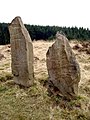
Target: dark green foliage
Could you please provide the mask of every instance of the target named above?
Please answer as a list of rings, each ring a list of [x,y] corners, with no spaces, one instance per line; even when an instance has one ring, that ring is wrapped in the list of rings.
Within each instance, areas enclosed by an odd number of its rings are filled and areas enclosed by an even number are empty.
[[[0,45],[3,45],[11,43],[10,42],[10,37],[8,28],[8,24],[6,23],[0,23]]]
[[[75,27],[70,27],[72,28],[68,27],[64,27],[52,26],[45,26],[33,25],[29,25],[25,24],[26,27],[30,35],[32,40],[35,40],[33,39],[38,40],[42,39],[45,40],[50,40],[55,39],[55,33],[56,35],[57,31],[60,31],[60,33],[65,35],[70,41],[70,39],[85,40],[90,40],[90,30],[88,29],[86,29],[82,27],[79,28]],[[8,24],[6,23],[0,23],[0,45],[9,44],[10,42],[10,37],[8,28]]]
[[[83,28],[82,26],[82,28],[80,27],[81,28],[73,27],[69,28],[71,27],[65,27],[51,26],[44,26],[30,25],[25,25],[31,36],[32,40],[35,40],[33,39],[37,40],[41,39],[48,40],[46,39],[50,40],[55,38],[55,33],[56,35],[57,31],[60,31],[62,35],[63,33],[69,40],[72,39],[85,40],[89,40],[90,38],[90,30],[88,29]]]

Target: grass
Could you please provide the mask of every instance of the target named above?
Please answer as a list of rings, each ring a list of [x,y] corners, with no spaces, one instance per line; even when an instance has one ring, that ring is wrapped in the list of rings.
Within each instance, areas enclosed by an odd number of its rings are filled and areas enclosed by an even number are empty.
[[[45,59],[46,52],[48,49],[48,47],[53,43],[51,42],[44,42],[39,41],[35,42],[34,43],[34,50],[35,56],[39,58],[39,60],[35,61],[34,66],[35,77],[34,84],[33,86],[29,88],[25,88],[15,84],[13,81],[13,77],[10,71],[7,71],[7,70],[10,66],[11,65],[6,62],[10,63],[10,61],[2,62],[3,63],[0,67],[0,120],[90,120],[90,77],[89,73],[90,61],[90,57],[83,53],[78,54],[76,50],[75,52],[77,53],[77,56],[76,56],[80,64],[81,72],[81,82],[79,86],[79,95],[78,95],[76,100],[67,101],[62,99],[60,96],[50,96],[47,91],[47,88],[45,87],[45,83],[47,83],[48,76],[47,73]],[[10,57],[9,55],[8,58]],[[41,55],[40,53],[41,51]]]
[[[43,118],[44,118],[48,119],[49,115],[48,116],[49,112],[49,108],[50,104],[49,104],[50,102],[46,93],[45,95],[44,92],[42,88],[41,87],[37,87],[37,86],[36,82],[33,87],[27,88],[24,89],[19,87],[18,85],[14,85],[14,86],[9,83],[10,84],[5,84],[1,86],[0,87],[1,92],[0,93],[0,120],[2,120],[6,118],[6,117],[10,117],[7,119],[20,120],[30,120],[28,119],[41,120],[39,119],[43,120]],[[2,94],[3,92],[3,96]],[[3,114],[4,113],[6,114]]]
[[[3,82],[0,86],[0,120],[36,120],[89,120],[90,116],[89,115],[89,111],[84,111],[82,107],[82,104],[85,104],[85,101],[87,104],[87,100],[85,97],[79,96],[78,95],[77,100],[70,101],[70,102],[65,101],[61,101],[63,100],[59,98],[53,98],[49,96],[48,95],[47,89],[44,87],[42,85],[39,81],[40,80],[35,79],[34,84],[35,85],[29,88],[24,88],[17,85],[12,81],[14,80]],[[62,106],[60,105],[65,105],[67,106]],[[55,103],[58,101],[58,104]],[[45,79],[44,80],[45,82]]]
[[[0,76],[0,82],[4,82],[8,80],[10,80],[14,77],[13,76],[10,72],[3,72]]]

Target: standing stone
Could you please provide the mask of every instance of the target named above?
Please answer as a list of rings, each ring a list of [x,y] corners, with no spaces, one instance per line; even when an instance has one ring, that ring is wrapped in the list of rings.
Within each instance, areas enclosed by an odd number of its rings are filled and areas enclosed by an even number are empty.
[[[48,71],[49,77],[48,84],[49,82],[48,89],[49,91],[56,94],[56,93],[65,98],[70,99],[75,98],[76,94],[77,96],[78,90],[78,84],[80,80],[80,72],[79,65],[76,60],[74,53],[73,53],[68,41],[68,39],[64,36],[58,33],[56,35],[56,40],[54,44],[48,49],[46,56],[47,69]]]
[[[33,68],[33,46],[31,40],[31,39],[28,32],[25,27],[20,17],[15,17],[12,21],[10,25],[9,26],[10,37],[11,47],[11,52],[12,62],[11,67],[12,65],[12,71],[14,78],[15,83],[19,84],[23,86],[29,87],[30,86],[33,84],[33,73],[34,75]]]

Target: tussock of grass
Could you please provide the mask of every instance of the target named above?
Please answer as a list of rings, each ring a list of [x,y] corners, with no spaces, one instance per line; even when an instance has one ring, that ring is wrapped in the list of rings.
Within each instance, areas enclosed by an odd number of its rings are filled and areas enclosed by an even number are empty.
[[[7,72],[3,72],[0,76],[0,81],[3,82],[8,81],[6,80],[10,80],[14,77],[13,76],[11,73]]]

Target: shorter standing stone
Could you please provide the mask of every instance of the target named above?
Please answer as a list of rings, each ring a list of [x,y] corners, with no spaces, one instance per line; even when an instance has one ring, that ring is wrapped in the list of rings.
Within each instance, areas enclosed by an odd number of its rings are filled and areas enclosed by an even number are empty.
[[[31,39],[28,32],[25,27],[20,17],[15,17],[17,18],[14,18],[9,26],[10,37],[11,47],[11,48],[12,66],[11,64],[12,68],[12,71],[14,78],[15,83],[28,87],[32,85],[33,83],[33,73],[34,75],[33,66],[33,46],[31,40]]]
[[[73,53],[68,41],[68,39],[64,36],[58,33],[57,33],[56,37],[56,41],[55,42],[48,50],[46,56],[47,69],[48,71],[49,77],[48,84],[49,82],[48,89],[49,91],[55,93],[56,95],[56,93],[68,99],[71,99],[77,95],[78,91],[78,84],[80,80],[80,70],[79,65],[76,60],[74,53]]]

